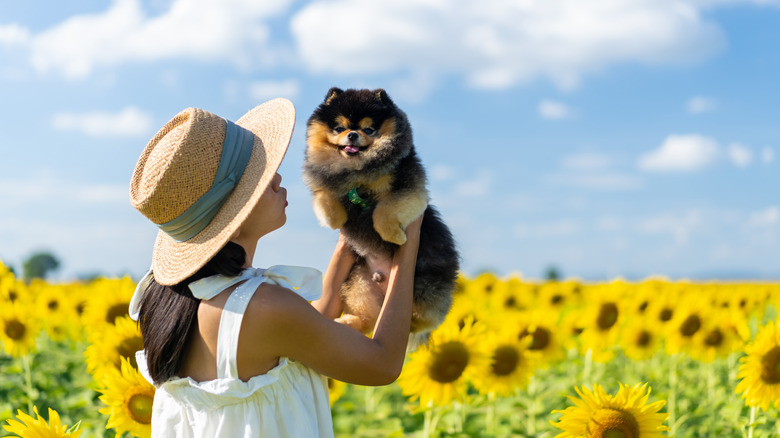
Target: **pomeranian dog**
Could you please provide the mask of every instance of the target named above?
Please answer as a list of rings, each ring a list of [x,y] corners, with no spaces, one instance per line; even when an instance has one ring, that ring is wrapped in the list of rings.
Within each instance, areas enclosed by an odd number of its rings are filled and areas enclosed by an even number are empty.
[[[303,169],[304,180],[311,190],[315,214],[322,225],[339,229],[356,256],[356,262],[342,288],[343,314],[339,321],[366,333],[373,329],[382,306],[394,251],[406,240],[405,227],[423,213],[415,278],[410,347],[425,341],[429,332],[441,324],[450,308],[459,268],[459,257],[452,234],[434,207],[429,204],[425,170],[415,151],[411,128],[405,113],[398,108],[383,89],[343,90],[334,87],[329,90],[325,99],[312,114],[307,123],[307,144]]]

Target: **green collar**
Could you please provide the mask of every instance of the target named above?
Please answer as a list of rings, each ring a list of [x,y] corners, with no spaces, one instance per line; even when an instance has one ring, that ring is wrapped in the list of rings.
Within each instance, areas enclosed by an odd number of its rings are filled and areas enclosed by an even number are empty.
[[[352,204],[360,206],[364,210],[368,210],[369,206],[368,202],[357,194],[357,186],[349,191],[348,196],[349,199]]]

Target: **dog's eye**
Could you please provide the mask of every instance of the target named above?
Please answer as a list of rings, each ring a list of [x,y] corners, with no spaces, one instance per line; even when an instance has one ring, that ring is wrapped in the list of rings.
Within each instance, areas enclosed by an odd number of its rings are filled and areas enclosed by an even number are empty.
[[[372,135],[375,131],[374,129],[370,127],[367,127],[362,130],[368,135]]]
[[[334,128],[333,131],[338,134],[343,132],[347,129],[341,126],[338,126]]]

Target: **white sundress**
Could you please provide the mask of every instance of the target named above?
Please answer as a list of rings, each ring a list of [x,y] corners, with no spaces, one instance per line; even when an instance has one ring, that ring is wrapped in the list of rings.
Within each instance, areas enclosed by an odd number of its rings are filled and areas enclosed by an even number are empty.
[[[321,295],[321,274],[314,269],[285,266],[276,266],[266,269],[247,268],[237,277],[212,276],[192,283],[189,287],[197,298],[209,299],[239,281],[247,280],[232,292],[223,309],[218,334],[217,359],[217,380],[198,382],[190,378],[174,378],[160,385],[155,392],[151,425],[152,437],[192,438],[197,437],[260,437],[319,438],[334,437],[326,377],[291,359],[281,357],[278,365],[265,374],[254,376],[245,382],[238,378],[236,358],[239,331],[246,306],[259,285],[267,281],[287,287],[310,301]],[[136,355],[141,373],[150,381],[144,351],[139,351]],[[302,284],[297,290],[292,284]]]

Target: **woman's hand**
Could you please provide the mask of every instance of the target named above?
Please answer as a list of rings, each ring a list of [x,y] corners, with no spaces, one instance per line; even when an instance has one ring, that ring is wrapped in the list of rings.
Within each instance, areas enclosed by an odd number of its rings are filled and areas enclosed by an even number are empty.
[[[331,319],[339,318],[342,312],[342,303],[340,293],[341,286],[348,276],[355,261],[355,257],[354,253],[347,244],[344,234],[340,233],[339,238],[337,242],[327,270],[323,276],[323,291],[322,295],[319,299],[312,302],[312,305],[322,314]]]

